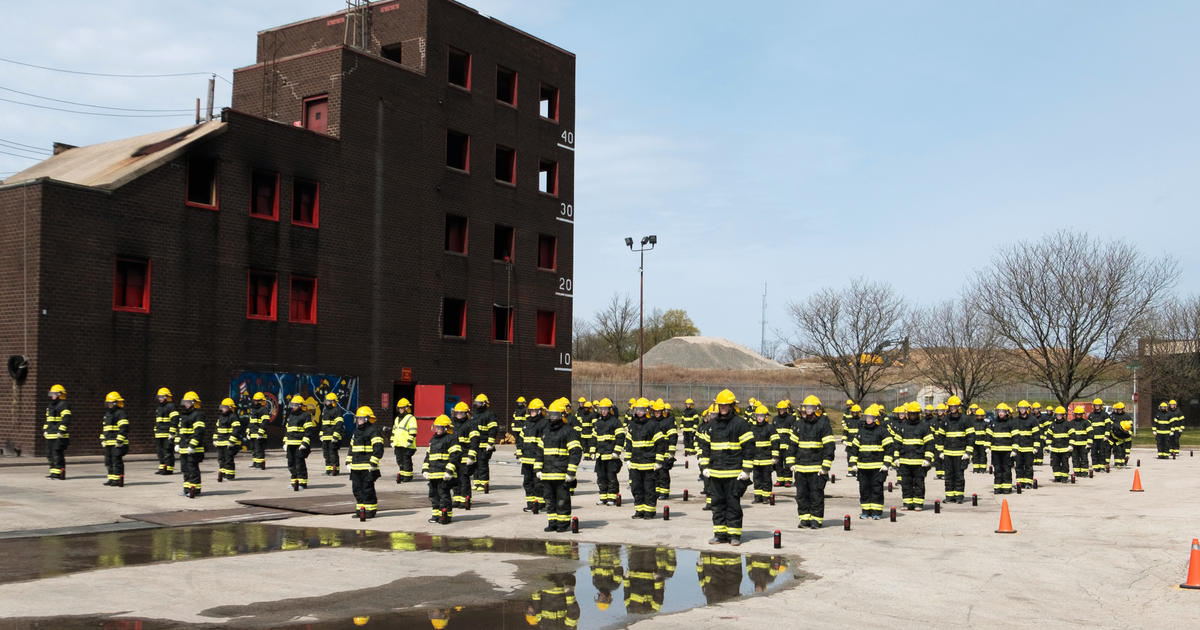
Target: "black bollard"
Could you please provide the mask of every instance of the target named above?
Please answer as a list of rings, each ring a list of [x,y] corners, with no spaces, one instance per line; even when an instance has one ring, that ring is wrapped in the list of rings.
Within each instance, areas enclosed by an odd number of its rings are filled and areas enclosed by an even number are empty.
[[[1070,477],[1070,482],[1071,484],[1075,484],[1076,482],[1076,477],[1074,473],[1072,473]]]
[[[471,510],[471,498],[472,497],[468,496],[464,498],[464,509],[468,511]]]
[[[1090,478],[1094,478],[1094,470],[1089,470],[1088,473],[1088,477]]]
[[[781,549],[781,530],[775,530],[773,536],[773,544],[775,549]]]
[[[978,504],[978,495],[976,494],[972,494],[972,506],[977,508]]]
[[[769,504],[772,506],[776,505],[775,504],[775,494],[772,492],[769,496]]]
[[[1033,481],[1032,485],[1033,489],[1038,489],[1038,482],[1037,478],[1034,478]]]
[[[622,499],[621,494],[618,494],[615,501],[615,505],[619,508],[622,504]],[[535,512],[536,514],[536,509]]]
[[[219,483],[223,482],[223,472],[219,471],[217,477],[218,484]]]
[[[299,483],[297,482],[293,482],[292,484],[293,490],[298,492],[299,488]]]
[[[670,510],[669,505],[663,505],[663,521],[670,521]]]
[[[836,475],[831,473],[830,476],[830,482],[832,483],[836,483]]]
[[[851,531],[851,519],[850,515],[845,515],[843,521],[843,525],[844,531]]]
[[[889,493],[893,491],[893,484],[890,480],[887,485],[887,492],[889,492]]]
[[[571,524],[571,531],[574,535],[579,533],[579,521],[578,517],[572,517]]]
[[[687,489],[684,489],[683,492],[682,497],[683,502],[687,502],[689,498],[689,493]]]
[[[689,467],[689,460],[685,459],[685,469],[688,469]]]
[[[935,500],[934,505],[934,513],[936,514],[940,514],[941,510],[941,504],[940,500]]]
[[[891,507],[893,508],[890,508],[890,521],[894,523],[896,520],[897,516],[897,512],[895,507]]]
[[[490,482],[483,484],[483,490],[484,494],[489,494],[490,492]]]
[[[1136,466],[1140,468],[1140,458],[1136,460]]]
[[[1017,495],[1022,493],[1022,484],[1018,482],[1015,486],[1016,491]]]

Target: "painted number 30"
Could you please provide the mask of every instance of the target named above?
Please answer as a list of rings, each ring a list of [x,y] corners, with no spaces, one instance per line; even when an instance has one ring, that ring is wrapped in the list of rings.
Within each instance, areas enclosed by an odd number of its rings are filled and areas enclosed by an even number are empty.
[[[560,216],[570,219],[573,219],[574,213],[573,204],[565,203],[560,203]]]

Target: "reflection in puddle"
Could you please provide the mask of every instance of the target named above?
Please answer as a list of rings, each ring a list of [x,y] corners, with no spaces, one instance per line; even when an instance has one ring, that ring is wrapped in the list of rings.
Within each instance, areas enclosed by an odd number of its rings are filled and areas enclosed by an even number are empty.
[[[254,626],[464,628],[491,627],[592,628],[624,626],[642,616],[677,611],[775,590],[796,580],[785,556],[742,555],[660,547],[537,540],[455,537],[413,533],[290,527],[257,522],[221,525],[152,529],[0,541],[0,557],[7,559],[0,571],[0,593],[8,585],[91,571],[260,553],[341,547],[386,552],[422,552],[514,554],[541,559],[543,570],[526,576],[529,584],[508,594],[489,589],[486,566],[478,567],[485,580],[473,575],[471,559],[455,560],[467,575],[415,578],[422,588],[403,579],[376,587],[377,595],[364,599],[362,589],[347,583],[345,591],[326,595],[216,607],[200,612],[216,624],[232,618],[239,627]],[[91,615],[33,619],[0,618],[0,627],[182,627],[179,621],[102,616],[97,611]],[[305,565],[303,571],[319,580],[323,568]],[[203,564],[188,568],[189,574],[202,569]]]

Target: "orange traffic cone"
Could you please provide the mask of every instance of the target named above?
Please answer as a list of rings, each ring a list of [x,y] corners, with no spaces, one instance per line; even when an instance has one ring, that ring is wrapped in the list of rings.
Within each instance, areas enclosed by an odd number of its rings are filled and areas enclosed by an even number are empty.
[[[1002,508],[999,529],[995,530],[996,533],[1007,534],[1015,534],[1016,530],[1013,529],[1010,516],[1008,503],[1005,498],[1002,503]]]
[[[1130,491],[1133,492],[1142,492],[1144,491],[1141,484],[1140,477],[1140,471],[1135,468],[1135,473],[1132,487]]]
[[[1179,586],[1182,588],[1189,589],[1200,589],[1200,540],[1194,538],[1191,545],[1190,561],[1187,581]]]

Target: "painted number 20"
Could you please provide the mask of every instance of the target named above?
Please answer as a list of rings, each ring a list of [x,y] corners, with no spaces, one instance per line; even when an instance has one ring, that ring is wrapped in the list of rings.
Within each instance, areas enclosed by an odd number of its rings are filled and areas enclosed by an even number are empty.
[[[573,283],[571,279],[559,277],[559,290],[566,292],[571,292],[573,287]]]

